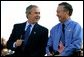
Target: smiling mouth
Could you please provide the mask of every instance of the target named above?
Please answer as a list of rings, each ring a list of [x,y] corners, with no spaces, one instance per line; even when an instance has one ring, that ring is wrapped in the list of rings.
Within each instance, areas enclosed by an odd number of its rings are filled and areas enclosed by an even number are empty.
[[[40,19],[40,16],[37,16],[36,19]]]

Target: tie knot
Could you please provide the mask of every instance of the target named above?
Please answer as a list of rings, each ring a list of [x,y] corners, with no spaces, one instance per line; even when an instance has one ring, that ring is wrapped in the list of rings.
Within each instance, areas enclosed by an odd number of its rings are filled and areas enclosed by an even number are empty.
[[[28,27],[31,27],[31,24],[29,24]]]
[[[63,29],[65,26],[65,24],[62,24]]]
[[[32,25],[30,23],[27,27],[26,32],[28,29],[29,31]]]

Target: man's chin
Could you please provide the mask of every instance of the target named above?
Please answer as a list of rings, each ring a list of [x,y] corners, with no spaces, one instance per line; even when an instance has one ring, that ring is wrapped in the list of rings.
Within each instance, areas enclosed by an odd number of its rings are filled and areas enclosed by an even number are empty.
[[[58,20],[61,22],[61,19]]]

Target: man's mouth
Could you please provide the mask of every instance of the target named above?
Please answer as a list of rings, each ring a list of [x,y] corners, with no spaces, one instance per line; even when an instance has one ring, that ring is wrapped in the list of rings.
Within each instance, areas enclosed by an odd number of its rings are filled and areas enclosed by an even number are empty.
[[[40,19],[40,16],[36,16],[35,19]]]

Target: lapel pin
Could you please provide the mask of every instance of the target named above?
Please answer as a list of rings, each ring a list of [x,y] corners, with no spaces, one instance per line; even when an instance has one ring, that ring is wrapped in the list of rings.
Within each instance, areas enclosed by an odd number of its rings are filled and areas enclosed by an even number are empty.
[[[36,32],[33,33],[36,34]]]

